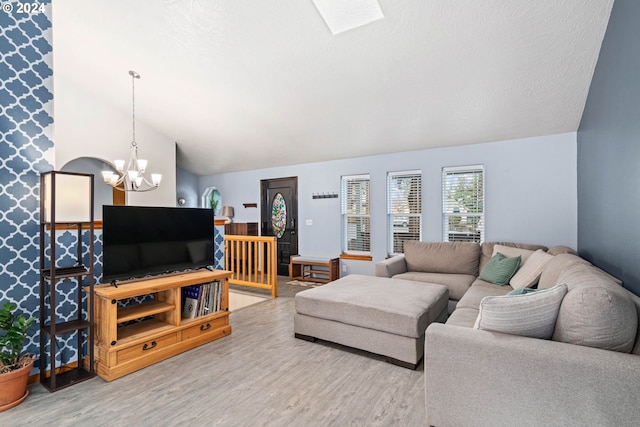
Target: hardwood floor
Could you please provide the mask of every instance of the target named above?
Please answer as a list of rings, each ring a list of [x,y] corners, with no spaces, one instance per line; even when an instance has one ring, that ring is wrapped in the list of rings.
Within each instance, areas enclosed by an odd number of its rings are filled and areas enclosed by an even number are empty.
[[[30,385],[28,398],[20,405],[0,414],[0,426],[76,425],[105,426],[149,425],[164,426],[193,424],[215,426],[425,426],[423,371],[422,363],[416,372],[386,363],[379,356],[321,341],[313,343],[293,338],[294,294],[307,288],[283,284],[287,278],[281,278],[278,298],[243,308],[231,314],[232,335],[176,356],[111,382],[106,382],[98,377],[51,394],[39,384]]]

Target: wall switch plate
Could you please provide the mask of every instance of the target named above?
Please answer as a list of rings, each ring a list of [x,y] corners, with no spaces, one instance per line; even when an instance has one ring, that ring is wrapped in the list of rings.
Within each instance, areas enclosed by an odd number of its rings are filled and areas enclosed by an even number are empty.
[[[305,223],[308,227],[309,226],[313,225],[313,220],[311,219],[306,219]]]

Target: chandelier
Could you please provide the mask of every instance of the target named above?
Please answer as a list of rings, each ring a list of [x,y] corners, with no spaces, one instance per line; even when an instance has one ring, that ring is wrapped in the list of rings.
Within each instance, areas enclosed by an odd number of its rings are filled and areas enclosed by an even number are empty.
[[[133,134],[130,151],[130,156],[125,170],[125,160],[117,160],[114,161],[117,172],[110,170],[102,171],[104,182],[121,191],[131,191],[142,192],[154,190],[160,185],[162,174],[151,174],[150,181],[145,175],[146,169],[148,161],[144,159],[138,159],[136,136],[135,117],[135,79],[140,79],[140,74],[134,71],[129,71],[129,74],[132,78],[132,125]]]

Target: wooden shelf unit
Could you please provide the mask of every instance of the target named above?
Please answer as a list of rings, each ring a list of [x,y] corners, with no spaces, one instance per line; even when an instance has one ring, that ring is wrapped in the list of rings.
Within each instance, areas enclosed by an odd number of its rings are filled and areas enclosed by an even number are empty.
[[[289,271],[291,280],[297,280],[323,283],[327,283],[335,280],[339,278],[339,258],[326,258],[306,257],[298,255],[293,255],[290,259]]]
[[[125,283],[119,283],[117,287],[109,284],[95,285],[95,362],[98,375],[108,381],[112,380],[203,344],[231,334],[228,306],[228,279],[232,273],[224,270],[203,270],[172,275],[156,277]],[[182,318],[182,287],[208,283],[220,280],[222,287],[221,307],[218,311],[191,319]],[[121,306],[120,301],[142,296],[153,296],[153,301]]]

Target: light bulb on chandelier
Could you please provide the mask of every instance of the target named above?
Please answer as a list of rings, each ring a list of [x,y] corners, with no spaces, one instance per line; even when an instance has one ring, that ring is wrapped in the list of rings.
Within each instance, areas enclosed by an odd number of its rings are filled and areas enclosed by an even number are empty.
[[[135,135],[135,79],[140,79],[140,74],[134,71],[129,71],[129,74],[132,78],[132,121],[133,137],[131,142],[130,157],[125,169],[125,160],[114,160],[117,173],[110,170],[102,171],[103,181],[121,191],[132,191],[141,192],[154,190],[160,185],[162,174],[151,174],[150,181],[145,175],[146,169],[148,161],[144,159],[138,159],[137,146]]]

